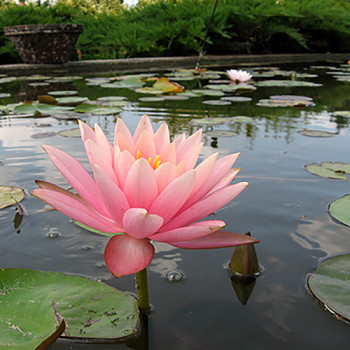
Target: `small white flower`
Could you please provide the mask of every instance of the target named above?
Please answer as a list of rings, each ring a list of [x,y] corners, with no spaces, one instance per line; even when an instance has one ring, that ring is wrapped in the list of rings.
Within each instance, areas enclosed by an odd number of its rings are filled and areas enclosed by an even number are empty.
[[[251,79],[252,77],[252,75],[246,71],[240,70],[230,69],[232,70],[227,70],[227,73],[230,79],[235,83],[240,83],[245,82]]]

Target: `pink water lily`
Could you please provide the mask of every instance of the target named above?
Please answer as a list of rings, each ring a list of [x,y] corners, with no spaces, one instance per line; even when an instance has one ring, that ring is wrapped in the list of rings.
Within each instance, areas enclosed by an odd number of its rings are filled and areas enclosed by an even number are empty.
[[[188,137],[183,134],[178,136],[171,142],[167,124],[163,123],[155,133],[148,117],[143,115],[133,135],[120,118],[117,122],[112,145],[98,125],[93,129],[81,121],[79,123],[82,138],[93,173],[93,178],[78,161],[66,153],[51,146],[43,146],[53,163],[78,194],[73,193],[48,182],[37,181],[39,188],[33,190],[32,194],[73,219],[94,229],[108,233],[117,233],[110,238],[105,249],[105,261],[108,268],[114,276],[118,277],[141,271],[151,262],[154,254],[154,248],[151,241],[165,242],[176,247],[191,249],[216,248],[257,242],[257,240],[248,236],[235,233],[220,231],[226,224],[220,220],[201,220],[226,204],[239,194],[249,184],[245,182],[230,184],[240,169],[231,169],[239,154],[232,154],[219,159],[217,152],[196,166],[202,145],[201,138],[201,130]]]
[[[246,71],[240,70],[230,69],[232,70],[227,70],[227,74],[233,83],[243,83],[250,80],[252,77],[252,75]]]

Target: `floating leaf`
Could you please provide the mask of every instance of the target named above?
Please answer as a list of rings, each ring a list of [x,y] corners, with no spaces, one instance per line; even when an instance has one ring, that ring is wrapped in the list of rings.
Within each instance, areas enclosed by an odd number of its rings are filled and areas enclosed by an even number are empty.
[[[36,111],[36,107],[38,107],[34,104],[28,103],[23,103],[21,104],[16,106],[13,110],[14,113],[17,114],[30,114],[34,115]]]
[[[58,104],[61,105],[71,106],[75,106],[82,103],[86,102],[89,99],[86,97],[73,96],[71,97],[62,97],[58,98]]]
[[[53,115],[61,113],[64,113],[73,109],[73,107],[63,106],[52,105],[42,104],[37,104],[36,106],[35,104],[36,110],[36,111],[43,115]]]
[[[105,97],[100,97],[96,100],[104,102],[121,101],[126,100],[127,98],[123,96],[103,96]]]
[[[52,91],[48,92],[49,95],[54,96],[59,96],[57,97],[64,96],[70,96],[77,95],[78,93],[78,91],[70,90],[63,91],[59,90],[60,91]]]
[[[300,130],[299,133],[305,136],[314,137],[331,137],[336,135],[336,133],[329,131],[313,129],[302,129],[304,130]]]
[[[57,318],[62,317],[68,325],[65,331],[63,338],[81,339],[87,341],[96,340],[105,341],[125,338],[136,333],[138,325],[138,309],[136,299],[106,284],[81,277],[67,275],[56,272],[46,272],[23,269],[1,269],[0,274],[0,302],[2,306],[0,318],[0,347],[3,348],[10,344],[16,349],[27,350],[34,350],[33,341],[40,342],[51,332]]]
[[[56,134],[56,132],[44,132],[42,133],[38,133],[31,135],[31,138],[35,139],[39,139],[55,136]]]
[[[312,98],[307,97],[303,96],[287,95],[274,95],[276,96],[272,96],[268,99],[261,99],[257,104],[258,106],[269,107],[300,107],[313,106],[315,105],[312,100]]]
[[[256,83],[255,85],[259,87],[318,87],[323,85],[321,84],[311,82],[292,80],[264,80],[266,81],[261,81]]]
[[[218,125],[232,122],[232,118],[228,117],[227,118],[223,117],[222,118],[218,117],[214,118],[205,118],[195,119],[191,120],[191,124],[198,125]]]
[[[313,294],[327,309],[345,319],[350,320],[350,305],[349,301],[350,289],[350,254],[343,254],[323,260],[309,277],[307,282],[309,287]]]
[[[189,90],[184,92],[184,94],[189,93],[193,93],[198,96],[216,96],[221,97],[219,96],[224,96],[224,92],[216,90],[204,89],[192,89],[194,90]]]
[[[166,77],[162,77],[154,83],[153,88],[156,90],[161,91],[166,94],[169,93],[179,93],[183,92],[184,88],[178,84],[174,82],[170,82]]]
[[[85,103],[84,103],[75,107],[74,111],[76,112],[83,113],[91,113],[95,115],[104,115],[120,113],[121,109],[116,107],[102,107],[102,106]]]
[[[226,97],[222,97],[221,100],[229,101],[234,102],[247,102],[252,100],[252,98],[251,97],[237,96],[230,96]]]
[[[232,121],[238,123],[250,123],[254,122],[254,119],[250,117],[244,116],[236,116],[231,118]]]
[[[62,130],[58,132],[59,135],[65,137],[79,137],[81,136],[79,128],[74,128],[72,129],[68,129]]]
[[[237,133],[233,132],[234,131],[222,130],[213,130],[209,131],[206,131],[205,134],[206,135],[213,138],[222,137],[232,137],[237,136]]]
[[[344,117],[346,118],[350,118],[350,111],[334,111],[333,113],[338,116]]]
[[[347,176],[342,172],[337,172],[333,170],[318,164],[310,164],[305,166],[305,169],[311,173],[319,176],[327,178],[336,179],[347,180]]]
[[[333,218],[342,223],[348,226],[350,226],[350,194],[347,194],[331,202],[328,208],[330,214]]]
[[[164,99],[167,100],[188,100],[189,98],[189,96],[184,95],[180,94],[182,95],[174,95],[164,96]]]
[[[140,100],[138,101],[145,102],[155,102],[164,101],[165,99],[165,97],[142,97],[138,99]]]
[[[57,99],[49,95],[39,95],[38,98],[38,100],[40,103],[53,105],[57,105],[58,101]]]
[[[231,102],[230,101],[216,100],[207,100],[202,102],[205,104],[216,105],[231,105]]]
[[[0,93],[0,98],[4,98],[9,97],[12,95],[9,93]]]
[[[13,205],[19,202],[25,198],[25,194],[22,188],[21,188],[14,186],[8,186],[0,185],[0,209]]]

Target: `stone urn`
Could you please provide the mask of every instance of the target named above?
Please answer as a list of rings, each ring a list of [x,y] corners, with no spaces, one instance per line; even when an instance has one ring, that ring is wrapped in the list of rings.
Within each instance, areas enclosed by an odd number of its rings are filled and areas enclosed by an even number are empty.
[[[83,26],[76,24],[35,24],[31,25],[21,25],[4,27],[4,34],[9,37],[24,63],[40,63],[55,64],[67,62],[72,54],[76,43],[80,35],[83,31]]]

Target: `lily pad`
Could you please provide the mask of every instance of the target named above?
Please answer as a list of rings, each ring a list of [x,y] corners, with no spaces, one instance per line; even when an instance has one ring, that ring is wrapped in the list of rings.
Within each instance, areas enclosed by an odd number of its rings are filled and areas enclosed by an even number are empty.
[[[347,180],[347,175],[346,177],[345,172],[340,165],[339,169],[336,166],[337,163],[325,162],[320,163],[322,164],[311,164],[305,165],[305,169],[311,173],[322,177],[333,179]],[[349,174],[350,172],[350,164],[340,163],[337,164],[343,164],[348,166],[349,168]],[[326,165],[330,165],[329,167]]]
[[[231,118],[231,121],[238,123],[250,123],[254,122],[254,119],[250,117],[244,116],[236,116]]]
[[[334,111],[333,113],[338,116],[344,117],[346,118],[350,118],[350,111]]]
[[[36,139],[40,139],[50,137],[52,137],[56,135],[56,132],[45,132],[41,133],[38,133],[31,135],[31,138]]]
[[[342,223],[348,226],[350,226],[350,194],[347,194],[331,202],[328,208],[330,214],[333,218]]]
[[[22,188],[14,186],[7,186],[1,185],[0,188],[0,209],[13,205],[19,202],[25,198],[25,194]]]
[[[128,99],[124,96],[103,96],[105,97],[100,97],[97,99],[98,101],[107,102],[118,101],[122,101]]]
[[[89,99],[86,97],[72,96],[74,97],[64,97],[58,98],[58,104],[60,105],[71,106],[75,106],[82,103],[86,102]]]
[[[207,100],[202,102],[205,104],[216,105],[231,105],[231,102],[230,101],[218,100]]]
[[[247,102],[252,100],[252,98],[251,97],[237,96],[230,96],[226,97],[222,97],[221,100],[229,101],[234,102]]]
[[[259,87],[318,87],[323,85],[321,84],[310,82],[294,80],[264,80],[266,81],[261,81],[256,83],[255,85]]]
[[[342,318],[344,318],[349,321],[350,319],[350,305],[349,301],[350,289],[350,285],[349,281],[350,277],[350,254],[344,254],[326,259],[321,262],[313,273],[308,277],[308,286],[316,298],[329,310]]]
[[[0,93],[0,98],[4,98],[9,97],[12,95],[9,93]]]
[[[102,107],[102,106],[85,103],[84,103],[75,107],[74,111],[76,112],[83,113],[91,113],[95,115],[104,115],[115,114],[121,112],[121,109],[116,107]]]
[[[165,97],[142,97],[138,99],[140,100],[138,101],[145,102],[155,102],[164,101],[165,99]]]
[[[81,136],[80,129],[78,128],[74,128],[72,129],[68,129],[62,130],[58,132],[58,135],[65,137],[79,137]]]
[[[221,97],[219,96],[224,96],[224,92],[216,90],[210,89],[192,89],[194,90],[185,91],[184,94],[189,93],[193,93],[198,96],[216,96]]]
[[[232,122],[232,118],[228,117],[227,118],[223,117],[219,117],[215,118],[205,118],[195,119],[191,120],[191,124],[198,125],[218,125]]]
[[[305,136],[314,137],[331,137],[336,135],[336,133],[330,131],[314,129],[302,129],[304,130],[300,130],[299,133]]]
[[[224,130],[213,130],[205,132],[205,136],[206,135],[213,138],[224,137],[232,137],[237,136],[237,133],[233,132],[234,131]]]
[[[136,90],[138,92],[145,92],[152,93],[152,91],[156,94],[175,94],[183,92],[184,88],[180,85],[174,82],[170,82],[166,77],[162,77],[156,81],[152,87],[148,87]]]
[[[23,269],[1,269],[0,274],[0,302],[2,311],[0,317],[0,331],[1,335],[0,344],[1,349],[11,343],[14,349],[31,350],[56,328],[57,320],[63,318],[67,325],[63,338],[68,339],[81,339],[87,341],[102,341],[125,338],[136,333],[138,326],[138,308],[135,298],[103,283],[81,277],[67,275],[56,272],[46,272]]]
[[[70,90],[63,91],[59,90],[60,91],[52,91],[48,92],[49,95],[54,96],[60,97],[61,96],[73,96],[78,94],[78,91]]]

